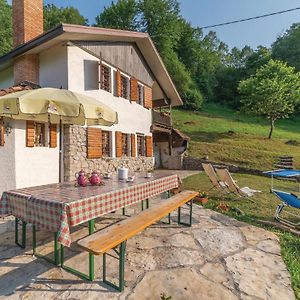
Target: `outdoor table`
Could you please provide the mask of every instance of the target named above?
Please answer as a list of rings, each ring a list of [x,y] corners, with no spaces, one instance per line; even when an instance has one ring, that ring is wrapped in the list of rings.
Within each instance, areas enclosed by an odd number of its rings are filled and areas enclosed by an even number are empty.
[[[75,186],[75,182],[67,182],[20,189],[8,191],[3,193],[0,201],[0,216],[11,215],[16,216],[16,243],[25,249],[26,231],[26,223],[33,224],[33,253],[37,256],[41,256],[36,253],[36,228],[42,229],[47,231],[54,232],[54,260],[49,260],[59,266],[59,242],[61,245],[61,265],[63,265],[63,246],[70,247],[72,240],[71,241],[70,227],[76,226],[85,222],[89,222],[89,234],[92,234],[94,230],[94,219],[117,210],[148,199],[178,187],[179,183],[179,177],[175,174],[158,172],[153,172],[153,176],[146,179],[142,173],[137,174],[133,182],[119,181],[116,175],[108,179],[104,179],[104,185],[83,187]],[[18,221],[22,220],[22,244],[18,244]],[[93,270],[90,269],[90,277],[82,274],[80,276],[93,280]],[[90,261],[94,257],[90,255]],[[93,267],[93,263],[89,264]]]

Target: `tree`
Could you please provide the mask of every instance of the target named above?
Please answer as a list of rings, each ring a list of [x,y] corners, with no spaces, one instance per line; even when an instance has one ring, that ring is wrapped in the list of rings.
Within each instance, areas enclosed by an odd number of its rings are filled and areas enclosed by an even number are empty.
[[[272,54],[273,58],[287,62],[291,66],[295,67],[297,71],[300,71],[300,62],[299,58],[300,52],[300,23],[295,23],[284,33],[280,36],[277,39],[272,45]]]
[[[49,5],[44,6],[44,30],[46,31],[54,27],[55,27],[61,23],[75,24],[80,25],[87,25],[87,19],[86,19],[79,13],[78,9],[77,9],[73,7],[59,8],[53,4],[49,4]]]
[[[119,0],[116,4],[112,2],[110,7],[105,7],[102,13],[96,17],[96,22],[95,26],[102,27],[118,29],[131,30],[138,30],[137,18],[138,12],[138,8],[137,4],[135,0]]]
[[[11,6],[9,6],[6,0],[0,0],[0,25],[1,23],[0,30],[0,56],[1,56],[8,52],[12,49],[12,11]]]
[[[294,68],[289,66],[285,63],[278,61],[270,60],[267,64],[259,68],[254,75],[247,79],[240,82],[238,89],[242,96],[243,109],[247,112],[266,117],[270,122],[270,130],[268,138],[271,139],[275,124],[274,126],[276,120],[289,117],[293,113],[300,98],[300,74],[295,72]]]

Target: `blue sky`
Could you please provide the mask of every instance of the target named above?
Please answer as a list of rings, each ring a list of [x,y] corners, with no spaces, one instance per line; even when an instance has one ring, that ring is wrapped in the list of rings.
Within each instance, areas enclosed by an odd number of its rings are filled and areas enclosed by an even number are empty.
[[[181,4],[182,15],[195,26],[206,26],[238,19],[250,17],[267,13],[298,7],[300,7],[300,0],[290,0],[286,1],[280,0],[178,0]],[[231,47],[236,46],[240,48],[247,44],[254,48],[260,45],[270,46],[277,36],[283,32],[295,22],[300,22],[300,10],[291,12],[285,14],[242,23],[216,28],[212,29],[217,32],[219,38],[225,42]],[[84,16],[89,19],[90,24],[95,23],[95,17],[103,10],[104,6],[109,6],[112,0],[44,0],[45,4],[53,3],[58,6],[72,6],[77,7]]]

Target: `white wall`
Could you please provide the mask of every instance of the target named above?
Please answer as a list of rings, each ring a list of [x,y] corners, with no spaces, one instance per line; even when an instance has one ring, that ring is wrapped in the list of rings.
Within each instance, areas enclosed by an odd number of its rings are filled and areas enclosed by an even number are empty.
[[[15,176],[16,172],[15,167],[15,161],[14,157],[15,153],[15,132],[13,129],[12,132],[7,136],[5,133],[5,143],[3,147],[0,147],[0,170],[1,174],[0,185],[0,198],[1,196],[3,191],[14,189],[16,186],[16,180]],[[14,121],[5,118],[4,120],[5,124],[9,123],[9,125],[13,127],[14,125]]]
[[[79,48],[75,46],[68,46],[68,86],[70,90],[86,94],[96,99],[109,106],[118,113],[118,117],[119,123],[110,127],[102,127],[102,129],[114,131],[121,131],[125,133],[142,133],[146,135],[151,135],[150,129],[152,122],[152,116],[151,111],[136,103],[120,97],[114,97],[112,93],[107,92],[103,90],[98,89],[98,83],[99,79],[98,70],[99,59]],[[113,147],[113,153],[115,153],[114,146]]]
[[[47,141],[46,143],[47,147],[26,147],[26,121],[15,121],[15,137],[16,153],[15,157],[16,175],[16,187],[19,188],[41,185],[51,183],[55,183],[59,181],[59,147],[53,148],[49,148]],[[47,131],[46,129],[46,137],[48,137]],[[57,136],[59,142],[59,132]]]
[[[67,51],[67,47],[64,42],[64,44],[60,44],[47,50],[42,52],[39,57],[40,61],[40,83],[39,83],[42,87],[46,87],[61,88],[68,89],[68,74]]]
[[[6,88],[10,87],[14,85],[13,68],[14,67],[10,67],[1,71],[0,72],[0,89],[5,88]]]

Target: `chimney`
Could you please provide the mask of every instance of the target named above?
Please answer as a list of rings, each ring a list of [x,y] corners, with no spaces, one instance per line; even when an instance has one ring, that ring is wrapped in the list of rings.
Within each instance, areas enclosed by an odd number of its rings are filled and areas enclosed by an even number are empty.
[[[13,16],[13,44],[14,48],[15,48],[33,39],[39,35],[43,33],[43,0],[12,0]],[[34,54],[19,56],[14,62],[14,81],[16,85],[23,81],[28,81],[37,84],[39,83],[39,59],[38,55]]]

